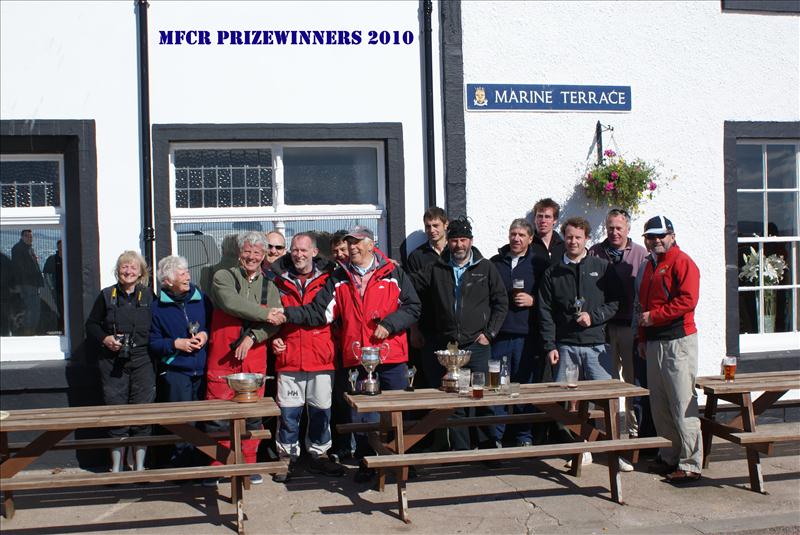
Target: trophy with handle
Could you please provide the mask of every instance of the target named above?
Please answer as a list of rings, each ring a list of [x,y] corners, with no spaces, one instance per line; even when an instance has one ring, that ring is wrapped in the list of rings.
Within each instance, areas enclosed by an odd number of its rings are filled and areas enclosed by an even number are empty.
[[[367,378],[361,383],[361,393],[367,395],[376,395],[380,393],[380,388],[378,380],[373,373],[376,369],[385,359],[389,351],[389,345],[385,342],[379,346],[362,346],[359,341],[354,341],[351,347],[353,354],[367,372]]]

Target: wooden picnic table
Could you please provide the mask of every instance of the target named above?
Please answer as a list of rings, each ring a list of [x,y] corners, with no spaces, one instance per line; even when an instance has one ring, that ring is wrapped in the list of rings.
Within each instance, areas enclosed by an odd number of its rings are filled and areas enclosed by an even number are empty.
[[[421,389],[414,391],[387,391],[375,396],[346,394],[347,402],[359,412],[379,412],[380,426],[369,434],[370,443],[378,456],[365,458],[366,465],[379,469],[378,489],[383,490],[385,482],[385,469],[394,469],[396,473],[399,514],[403,522],[410,523],[406,487],[409,466],[420,465],[566,455],[573,455],[571,474],[580,476],[582,452],[586,451],[605,452],[609,454],[609,474],[612,499],[623,504],[617,458],[621,452],[670,445],[661,437],[625,440],[620,439],[617,417],[619,410],[619,398],[649,395],[646,389],[614,379],[596,381],[580,381],[576,389],[567,389],[563,383],[545,383],[520,385],[518,398],[485,390],[484,399],[477,400],[433,389]],[[531,404],[578,435],[577,441],[571,444],[564,444],[509,448],[407,454],[408,450],[434,429],[451,425],[448,420],[456,409],[472,407]],[[474,425],[494,424],[514,421],[516,415],[487,417],[464,418],[462,423],[470,422]],[[590,401],[600,407],[604,416],[604,430],[598,429],[593,422]],[[404,422],[403,414],[409,411],[427,411],[421,418],[413,422]],[[564,404],[572,401],[577,402],[577,411],[570,411]]]
[[[761,493],[766,493],[764,486],[759,454],[771,455],[775,442],[800,441],[800,423],[779,424],[757,427],[755,418],[771,407],[789,390],[800,389],[800,369],[792,371],[749,373],[736,373],[734,382],[726,382],[723,376],[705,376],[696,378],[696,386],[702,389],[707,397],[704,414],[701,420],[703,443],[703,467],[707,468],[710,462],[713,436],[720,437],[746,448],[751,489]],[[726,401],[739,407],[738,415],[727,422],[718,421],[718,400]],[[755,392],[763,392],[760,396],[753,400]]]
[[[10,519],[14,514],[13,490],[66,487],[206,478],[231,477],[231,499],[236,508],[238,533],[244,533],[243,491],[250,486],[248,475],[256,473],[278,473],[286,470],[284,462],[245,464],[241,444],[242,437],[246,438],[252,433],[245,430],[245,419],[280,415],[280,410],[273,399],[265,398],[252,403],[239,403],[223,400],[58,408],[46,408],[8,411],[8,416],[0,421],[0,489],[4,494],[3,504],[6,517]],[[80,448],[82,440],[63,440],[77,429],[104,428],[156,424],[162,426],[174,434],[176,439],[190,443],[213,460],[219,460],[223,465],[121,472],[93,473],[89,472],[49,474],[45,477],[19,473],[48,451],[64,446]],[[195,427],[194,423],[214,420],[230,421],[230,449],[218,444],[218,434],[211,435]],[[42,432],[35,439],[23,446],[15,447],[8,442],[10,432]],[[115,439],[87,439],[93,447],[114,447],[119,444],[137,443],[134,436],[122,441]],[[145,444],[150,437],[143,437]]]

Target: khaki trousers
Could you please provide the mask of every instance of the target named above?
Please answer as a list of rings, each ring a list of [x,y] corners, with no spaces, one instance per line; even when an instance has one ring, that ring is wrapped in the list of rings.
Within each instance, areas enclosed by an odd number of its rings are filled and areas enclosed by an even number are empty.
[[[611,357],[612,377],[618,377],[630,384],[635,384],[633,353],[633,330],[630,325],[614,324],[608,323],[607,328],[609,343],[609,350]],[[636,417],[633,398],[625,398],[625,418],[628,435],[638,435],[639,422]]]
[[[646,347],[648,387],[650,391],[651,410],[656,429],[658,434],[672,441],[672,447],[661,449],[659,453],[663,461],[670,465],[677,465],[680,470],[700,473],[702,462],[702,439],[695,385],[698,363],[698,342],[696,333],[676,340],[658,341],[648,341]]]

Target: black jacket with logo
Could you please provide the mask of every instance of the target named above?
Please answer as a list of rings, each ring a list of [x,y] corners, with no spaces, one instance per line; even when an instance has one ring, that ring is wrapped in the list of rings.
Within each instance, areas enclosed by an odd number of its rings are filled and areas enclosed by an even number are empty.
[[[461,301],[457,311],[455,303],[455,282],[453,268],[449,265],[450,257],[449,250],[445,250],[440,259],[428,265],[422,270],[411,275],[418,292],[433,308],[430,315],[434,318],[435,332],[446,339],[457,341],[460,347],[473,343],[481,333],[485,334],[491,342],[500,330],[508,310],[507,290],[495,266],[487,259],[483,258],[477,248],[472,247],[472,261],[462,276],[461,285]]]
[[[549,351],[556,348],[556,344],[579,345],[593,345],[606,343],[605,325],[617,312],[622,294],[621,284],[615,271],[607,260],[587,255],[577,264],[566,264],[561,261],[546,270],[539,288],[538,307],[541,335],[544,342],[544,350]],[[591,318],[591,326],[582,328],[576,323],[574,302],[578,296],[584,299],[583,311],[588,312]]]

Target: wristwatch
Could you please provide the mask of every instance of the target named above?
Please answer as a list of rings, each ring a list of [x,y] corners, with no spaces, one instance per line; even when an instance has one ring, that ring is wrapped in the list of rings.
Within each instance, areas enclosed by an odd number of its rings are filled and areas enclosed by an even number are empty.
[[[254,344],[258,342],[257,338],[253,332],[250,332],[248,335],[252,340]]]

